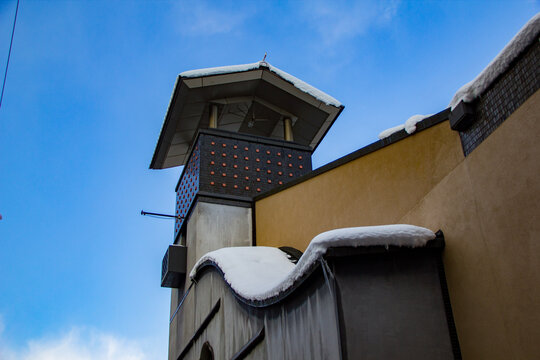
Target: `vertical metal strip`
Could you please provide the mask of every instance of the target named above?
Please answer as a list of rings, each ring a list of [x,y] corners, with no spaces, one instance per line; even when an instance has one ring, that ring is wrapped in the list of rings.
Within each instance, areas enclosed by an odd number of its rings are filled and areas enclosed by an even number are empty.
[[[334,305],[334,316],[337,335],[339,354],[339,360],[343,359],[341,339],[341,332],[339,320],[339,312],[337,299],[335,290],[336,288],[335,277],[328,264],[325,259],[321,257],[319,260],[321,264],[321,268],[322,268],[326,283],[332,297],[332,301]]]

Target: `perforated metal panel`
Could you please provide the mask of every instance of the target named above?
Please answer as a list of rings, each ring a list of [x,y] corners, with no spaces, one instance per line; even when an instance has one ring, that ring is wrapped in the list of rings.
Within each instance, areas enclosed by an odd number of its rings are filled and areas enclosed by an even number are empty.
[[[196,195],[199,189],[200,159],[200,147],[196,145],[189,159],[186,167],[181,176],[176,193],[176,215],[185,218]],[[179,219],[177,218],[175,222],[175,227],[174,238],[176,238],[185,219]]]
[[[211,131],[207,130],[200,133],[189,159],[186,167],[182,173],[176,191],[176,215],[185,218],[189,216],[189,212],[198,194],[209,194],[229,196],[235,199],[243,199],[249,202],[255,196],[292,181],[310,172],[312,168],[311,159],[311,150],[307,147],[283,141],[271,141],[257,136],[241,135],[229,132],[216,130]],[[174,236],[176,240],[186,219],[176,219]]]

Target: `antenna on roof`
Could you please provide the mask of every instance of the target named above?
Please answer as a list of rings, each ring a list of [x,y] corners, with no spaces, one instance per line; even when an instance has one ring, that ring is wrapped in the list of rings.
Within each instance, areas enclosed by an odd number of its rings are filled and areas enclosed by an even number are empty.
[[[266,51],[263,58],[260,62],[260,63],[265,64],[267,64],[265,60],[266,60],[267,54],[267,53]]]

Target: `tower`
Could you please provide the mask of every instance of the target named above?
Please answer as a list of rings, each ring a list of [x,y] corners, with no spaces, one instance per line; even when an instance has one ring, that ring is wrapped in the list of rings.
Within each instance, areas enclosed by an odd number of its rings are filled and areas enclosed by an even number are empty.
[[[176,217],[173,245],[169,246],[163,261],[162,286],[182,290],[186,274],[200,257],[209,251],[228,246],[255,246],[253,215],[253,197],[295,180],[311,171],[311,155],[343,108],[339,101],[289,74],[262,61],[251,64],[186,71],[178,76],[150,167],[156,169],[184,166],[176,187]]]

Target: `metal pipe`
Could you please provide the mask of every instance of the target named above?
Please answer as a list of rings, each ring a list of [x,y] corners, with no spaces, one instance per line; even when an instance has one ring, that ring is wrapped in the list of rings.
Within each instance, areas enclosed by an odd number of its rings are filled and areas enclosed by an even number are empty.
[[[217,128],[217,120],[218,106],[214,104],[213,103],[210,107],[210,111],[209,128]]]
[[[173,215],[163,214],[159,213],[147,212],[143,210],[141,210],[141,215],[151,215],[161,217],[174,218],[179,219],[183,219],[184,217]]]
[[[293,136],[292,124],[292,120],[288,117],[287,117],[283,119],[284,123],[284,139],[287,141],[294,141]]]

